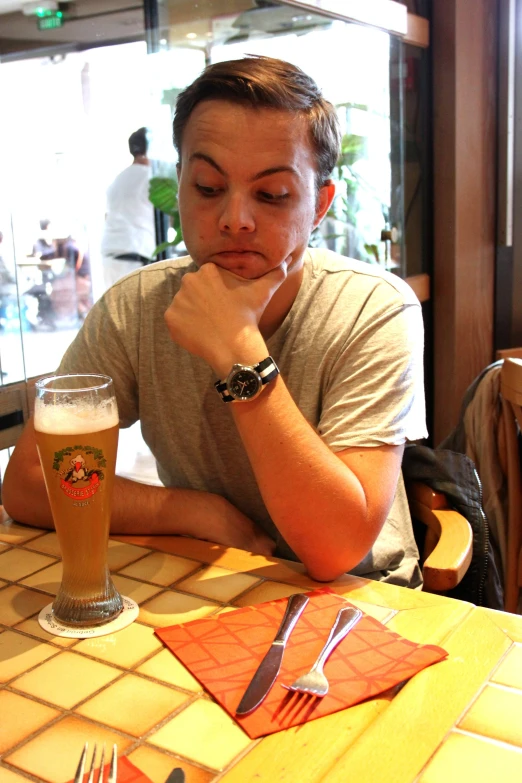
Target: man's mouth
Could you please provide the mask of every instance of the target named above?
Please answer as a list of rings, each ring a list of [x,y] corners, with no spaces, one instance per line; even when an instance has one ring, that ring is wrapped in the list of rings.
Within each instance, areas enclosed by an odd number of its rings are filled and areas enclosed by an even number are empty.
[[[223,250],[218,252],[217,255],[222,256],[235,256],[254,255],[252,254],[258,255],[258,252],[250,249],[229,249]]]

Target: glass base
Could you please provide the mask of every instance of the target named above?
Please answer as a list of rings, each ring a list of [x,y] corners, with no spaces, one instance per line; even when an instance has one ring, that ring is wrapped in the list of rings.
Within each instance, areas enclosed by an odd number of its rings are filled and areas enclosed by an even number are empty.
[[[52,612],[55,618],[62,624],[77,627],[90,627],[105,624],[115,619],[123,611],[123,603],[122,598],[112,582],[110,581],[104,594],[83,598],[74,598],[61,587],[52,606]]]

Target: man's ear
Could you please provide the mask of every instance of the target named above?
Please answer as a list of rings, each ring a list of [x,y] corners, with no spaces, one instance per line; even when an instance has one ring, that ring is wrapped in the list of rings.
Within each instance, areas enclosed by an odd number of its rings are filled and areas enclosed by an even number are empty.
[[[178,182],[179,182],[179,180],[181,172],[181,164],[179,161],[176,165],[176,170]]]
[[[320,224],[328,211],[331,205],[335,195],[335,185],[333,181],[329,179],[323,185],[320,189],[317,198],[315,219],[314,222],[314,229]]]

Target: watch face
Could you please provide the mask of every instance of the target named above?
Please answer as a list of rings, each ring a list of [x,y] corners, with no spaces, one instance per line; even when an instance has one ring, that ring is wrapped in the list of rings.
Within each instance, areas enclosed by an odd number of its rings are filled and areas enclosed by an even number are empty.
[[[246,400],[250,400],[258,394],[262,387],[262,381],[260,375],[254,370],[247,368],[240,368],[230,375],[227,383],[227,387],[230,393],[235,399]]]

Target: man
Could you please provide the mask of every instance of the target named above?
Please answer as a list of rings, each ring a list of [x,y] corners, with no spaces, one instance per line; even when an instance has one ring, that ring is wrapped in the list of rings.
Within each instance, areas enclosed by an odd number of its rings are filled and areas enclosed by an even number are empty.
[[[156,245],[153,207],[148,197],[150,173],[150,164],[147,154],[148,148],[147,129],[143,127],[132,133],[128,141],[130,153],[133,157],[133,163],[121,172],[109,187],[107,193],[106,219],[101,245],[105,283],[108,288],[119,279],[149,262]]]
[[[184,240],[191,257],[154,264],[119,282],[95,305],[61,365],[59,372],[99,371],[114,377],[122,427],[140,419],[143,435],[155,456],[164,488],[117,479],[111,529],[120,533],[185,534],[256,552],[300,559],[314,579],[329,581],[348,571],[401,584],[419,585],[420,577],[400,469],[405,440],[425,437],[422,373],[422,318],[418,301],[407,284],[373,266],[307,247],[309,236],[325,215],[335,194],[330,175],[339,153],[340,135],[335,111],[309,77],[291,64],[269,58],[251,57],[210,66],[178,98],[173,134],[179,154],[179,204]],[[4,506],[18,520],[49,527],[51,519],[30,422],[11,459],[4,486]]]

